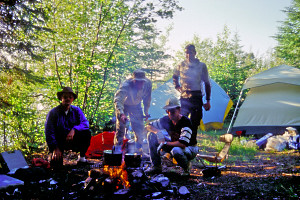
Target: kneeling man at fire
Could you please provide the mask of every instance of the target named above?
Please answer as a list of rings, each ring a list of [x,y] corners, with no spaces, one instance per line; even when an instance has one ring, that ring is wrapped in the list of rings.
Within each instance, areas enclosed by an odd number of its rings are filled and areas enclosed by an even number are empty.
[[[167,99],[165,107],[163,107],[168,115],[161,118],[155,121],[149,123],[147,127],[148,132],[148,139],[150,152],[150,156],[152,164],[152,168],[146,171],[146,173],[159,173],[162,171],[161,160],[161,152],[170,153],[174,159],[175,159],[179,166],[183,168],[183,172],[182,175],[187,176],[190,174],[190,161],[195,158],[195,157],[198,152],[197,141],[196,139],[197,133],[193,133],[191,129],[192,125],[189,118],[180,114],[181,107],[180,103],[178,99],[174,97]]]
[[[50,162],[52,166],[59,167],[63,165],[63,156],[64,150],[71,150],[76,152],[80,152],[77,162],[77,164],[91,164],[85,159],[85,154],[90,144],[91,137],[91,133],[89,129],[89,123],[85,116],[80,108],[70,104],[77,98],[77,96],[70,87],[64,87],[62,91],[57,93],[57,97],[61,102],[61,104],[51,110],[48,114],[46,119],[45,128],[46,141],[48,145],[49,149],[51,153],[50,158]]]

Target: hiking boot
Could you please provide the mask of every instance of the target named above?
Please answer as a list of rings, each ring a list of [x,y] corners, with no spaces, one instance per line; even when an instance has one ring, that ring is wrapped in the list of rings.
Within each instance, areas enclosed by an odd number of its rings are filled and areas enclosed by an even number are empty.
[[[50,167],[54,169],[61,169],[63,166],[63,159],[56,160],[52,159],[50,162]]]
[[[162,163],[168,167],[174,166],[173,159],[174,158],[172,158],[170,153],[165,153],[162,157]]]
[[[188,168],[187,169],[183,169],[183,173],[182,171],[181,176],[190,176],[190,170],[192,166],[192,164],[189,160],[188,164]]]
[[[191,170],[188,169],[184,170],[181,174],[181,176],[190,176],[190,171]]]
[[[145,174],[151,175],[152,174],[158,174],[162,173],[162,167],[158,167],[154,166],[155,167],[150,168],[146,170],[145,169]]]

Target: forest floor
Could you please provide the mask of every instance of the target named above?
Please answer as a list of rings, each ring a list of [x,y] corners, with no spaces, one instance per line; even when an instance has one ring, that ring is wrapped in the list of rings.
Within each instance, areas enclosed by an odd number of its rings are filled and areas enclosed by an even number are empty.
[[[221,172],[221,176],[204,178],[201,174],[201,169],[197,169],[197,165],[194,165],[194,169],[190,178],[186,180],[182,180],[182,184],[189,185],[190,190],[192,193],[193,199],[300,199],[300,157],[299,152],[290,151],[286,151],[282,153],[267,153],[262,151],[257,153],[254,160],[250,162],[236,161],[232,164],[227,164],[227,168]]]
[[[183,184],[189,185],[190,190],[194,199],[300,199],[300,155],[299,151],[291,150],[285,150],[281,152],[268,152],[261,150],[257,150],[255,156],[251,160],[247,159],[230,159],[231,156],[234,157],[234,155],[230,155],[230,151],[228,161],[225,160],[221,165],[226,165],[226,169],[221,171],[221,176],[216,176],[204,178],[201,172],[203,170],[200,162],[194,162],[191,177],[185,180],[181,180]],[[202,135],[200,137],[206,136],[208,135]]]
[[[285,150],[282,152],[266,152],[262,150],[258,150],[254,158],[249,161],[237,160],[233,162],[229,159],[224,161],[221,165],[226,165],[226,168],[221,170],[221,176],[216,176],[204,177],[202,173],[203,166],[199,160],[192,161],[191,175],[187,177],[180,176],[180,168],[175,165],[163,168],[163,175],[169,178],[170,184],[177,187],[185,186],[190,193],[185,199],[268,199],[300,199],[300,155],[299,151],[291,150]],[[38,186],[30,186],[24,199],[80,199],[76,192],[82,189],[84,182],[88,177],[88,171],[101,165],[103,159],[90,159],[96,165],[86,166],[76,166],[76,154],[70,153],[64,160],[65,168],[58,173],[52,170],[50,173],[51,179],[59,183],[54,187],[58,188],[60,182],[64,185],[59,194],[52,187],[51,191],[45,192],[45,188]],[[161,199],[183,199],[181,198],[171,197]],[[142,197],[137,196],[132,199],[142,199]],[[18,199],[12,197],[3,199]]]

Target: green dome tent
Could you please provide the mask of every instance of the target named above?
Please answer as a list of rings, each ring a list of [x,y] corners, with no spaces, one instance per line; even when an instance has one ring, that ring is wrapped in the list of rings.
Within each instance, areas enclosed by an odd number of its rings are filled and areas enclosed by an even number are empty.
[[[211,108],[208,112],[203,109],[203,118],[200,127],[202,130],[206,130],[210,128],[215,129],[222,129],[224,121],[233,104],[232,101],[223,89],[214,81],[210,78],[211,86],[212,86],[211,91]],[[173,84],[172,79],[170,79],[156,89],[152,91],[152,97],[151,104],[149,109],[149,113],[151,116],[148,120],[154,120],[160,118],[166,114],[163,108],[167,99],[173,96],[180,98],[180,93],[175,89]],[[205,99],[205,96],[202,98]]]
[[[285,65],[279,65],[281,66],[274,67],[248,78],[245,83],[241,92],[246,89],[250,89],[242,105],[240,106],[238,114],[233,125],[231,133],[242,132],[247,135],[263,135],[267,133],[279,134],[283,134],[286,128],[291,126],[299,129],[300,125],[300,69],[299,69]]]

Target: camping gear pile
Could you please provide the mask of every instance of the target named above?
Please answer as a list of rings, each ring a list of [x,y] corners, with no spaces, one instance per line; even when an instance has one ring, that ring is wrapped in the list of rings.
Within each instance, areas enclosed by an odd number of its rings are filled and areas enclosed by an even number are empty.
[[[292,127],[288,127],[284,134],[280,135],[276,135],[271,137],[267,139],[266,148],[265,146],[265,151],[282,151],[285,149],[291,149],[300,150],[300,148],[299,135],[296,129]]]
[[[296,128],[291,127],[287,127],[285,132],[283,134],[279,135],[275,135],[271,133],[269,133],[257,140],[242,141],[240,142],[249,147],[254,145],[258,147],[260,149],[262,149],[266,151],[278,151],[278,152],[282,151],[286,149],[293,150],[300,150],[300,136]]]
[[[75,167],[71,165],[64,165],[64,167],[57,170],[52,170],[46,167],[50,164],[40,159],[33,159],[33,166],[28,166],[20,150],[12,152],[5,152],[1,153],[2,162],[0,163],[6,171],[9,170],[9,172],[16,171],[14,175],[0,175],[0,193],[1,199],[47,199],[51,198],[60,199],[118,199],[116,198],[129,199],[143,198],[152,199],[160,198],[167,199],[185,199],[189,197],[190,193],[188,189],[184,186],[173,183],[166,177],[162,174],[149,177],[144,174],[145,169],[149,167],[150,163],[146,161],[141,161],[141,155],[137,154],[127,153],[123,157],[115,152],[103,150],[103,163],[100,159],[98,164]],[[40,167],[32,167],[35,165],[44,166],[44,168]],[[15,171],[13,167],[19,168]],[[15,159],[20,157],[19,161]]]

